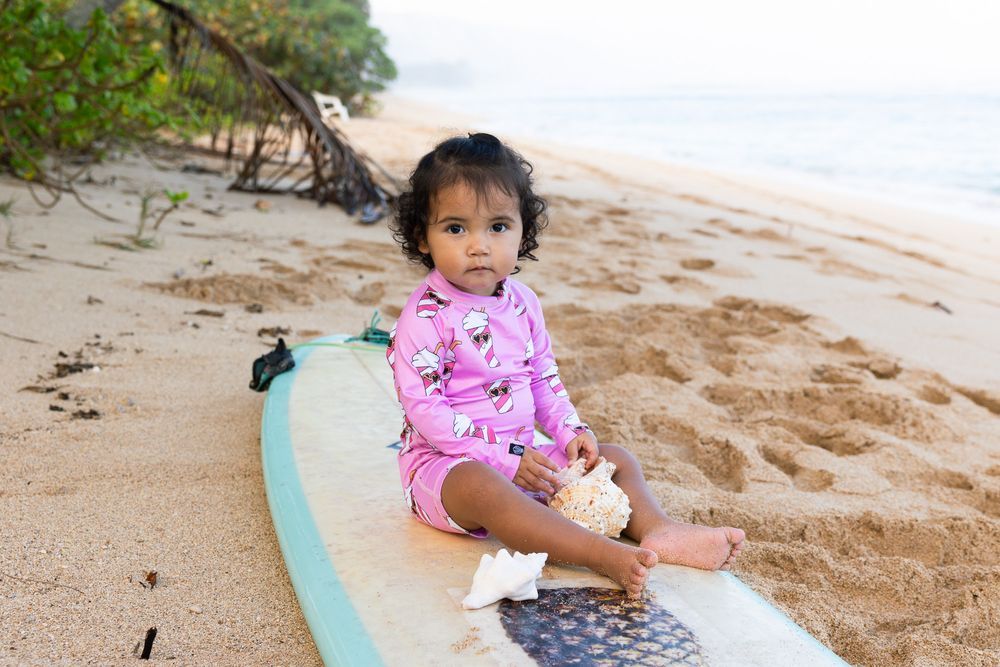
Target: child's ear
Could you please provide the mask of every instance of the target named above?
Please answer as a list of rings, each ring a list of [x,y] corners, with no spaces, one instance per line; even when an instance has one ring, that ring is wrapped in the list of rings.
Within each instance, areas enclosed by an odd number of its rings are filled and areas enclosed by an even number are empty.
[[[417,245],[417,249],[422,253],[426,255],[430,254],[429,251],[429,247],[426,240],[426,236],[425,236],[419,240]]]

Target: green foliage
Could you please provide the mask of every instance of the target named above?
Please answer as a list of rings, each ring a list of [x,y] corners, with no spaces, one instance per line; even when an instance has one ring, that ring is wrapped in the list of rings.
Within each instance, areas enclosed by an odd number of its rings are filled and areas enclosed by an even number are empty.
[[[54,169],[61,169],[64,158],[81,153],[98,158],[113,144],[150,136],[156,128],[175,125],[173,119],[155,106],[156,91],[167,83],[159,57],[152,47],[126,43],[102,11],[95,11],[84,30],[74,30],[52,12],[52,6],[40,0],[0,0],[0,166],[23,178],[48,183],[50,179],[44,167],[45,155],[54,155]]]
[[[148,220],[156,216],[152,229],[154,232],[158,230],[161,224],[169,214],[178,209],[181,203],[189,198],[188,191],[173,192],[165,189],[163,190],[148,190],[142,195],[137,233],[130,239],[137,245],[141,247],[151,247],[156,244],[154,239],[144,237],[144,231]],[[164,197],[168,204],[165,208],[155,211],[153,209],[153,202],[160,196]]]
[[[387,83],[396,77],[395,65],[385,52],[386,38],[379,30],[368,24],[368,5],[364,0],[179,0],[178,3],[188,8],[206,25],[234,42],[237,46],[308,95],[313,90],[338,96],[356,112],[368,108],[374,93],[385,89]],[[151,4],[130,0],[119,13],[129,29],[146,30],[150,43],[159,44],[155,40],[164,38],[161,19]]]

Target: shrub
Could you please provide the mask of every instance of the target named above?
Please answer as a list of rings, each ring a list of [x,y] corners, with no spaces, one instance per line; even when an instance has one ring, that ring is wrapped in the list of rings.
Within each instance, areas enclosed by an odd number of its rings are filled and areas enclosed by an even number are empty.
[[[175,120],[158,109],[154,101],[168,83],[160,58],[151,46],[125,43],[102,10],[96,10],[83,30],[72,29],[42,0],[6,0],[0,3],[0,167],[22,178],[57,187],[71,182],[73,175],[63,171],[67,163],[80,156],[98,160],[112,145],[150,137],[156,128],[175,125]]]

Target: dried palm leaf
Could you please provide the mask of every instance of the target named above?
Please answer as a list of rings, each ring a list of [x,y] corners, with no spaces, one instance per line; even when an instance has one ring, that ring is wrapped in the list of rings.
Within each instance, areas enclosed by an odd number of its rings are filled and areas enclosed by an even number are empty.
[[[150,0],[165,12],[168,19],[170,59],[180,93],[187,99],[211,108],[219,120],[212,133],[213,149],[218,138],[224,138],[226,158],[243,161],[231,189],[256,192],[293,192],[316,199],[321,205],[330,202],[340,205],[351,215],[360,213],[362,223],[376,222],[387,213],[391,191],[399,192],[399,184],[371,158],[354,148],[337,128],[324,122],[314,101],[219,34],[201,23],[189,10],[164,0]],[[373,176],[373,168],[383,177],[381,186]]]

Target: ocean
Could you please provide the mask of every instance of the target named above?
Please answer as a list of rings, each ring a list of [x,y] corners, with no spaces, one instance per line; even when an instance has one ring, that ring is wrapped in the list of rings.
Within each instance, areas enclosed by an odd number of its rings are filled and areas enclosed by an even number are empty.
[[[811,186],[846,190],[911,207],[943,213],[973,222],[1000,226],[1000,93],[800,93],[714,89],[682,89],[659,95],[513,97],[477,93],[397,91],[452,110],[479,117],[494,132],[620,152],[665,161],[795,180]]]

